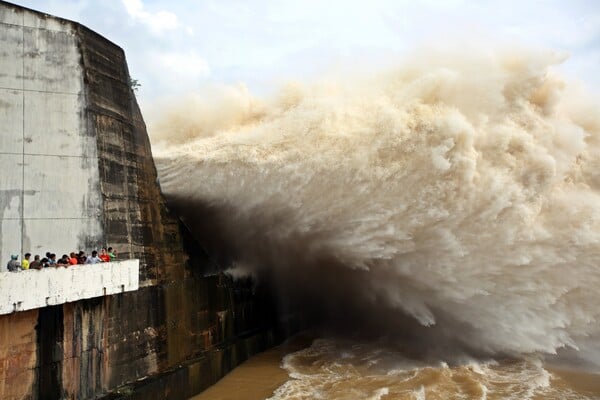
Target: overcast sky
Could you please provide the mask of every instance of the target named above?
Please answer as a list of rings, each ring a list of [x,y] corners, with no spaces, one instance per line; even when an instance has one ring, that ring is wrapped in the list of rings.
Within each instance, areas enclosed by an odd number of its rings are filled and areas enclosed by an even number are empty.
[[[187,0],[20,0],[18,4],[82,23],[125,49],[132,78],[138,79],[142,86],[137,94],[143,106],[162,96],[197,90],[208,84],[244,83],[256,94],[266,93],[281,81],[310,77],[336,65],[373,64],[390,62],[425,43],[442,43],[449,38],[482,38],[491,42],[556,50],[570,54],[569,58],[561,68],[570,76],[582,80],[597,94],[600,90],[600,0],[515,1],[505,0],[473,1],[451,0],[427,0],[421,1],[399,0],[297,0],[293,1]]]

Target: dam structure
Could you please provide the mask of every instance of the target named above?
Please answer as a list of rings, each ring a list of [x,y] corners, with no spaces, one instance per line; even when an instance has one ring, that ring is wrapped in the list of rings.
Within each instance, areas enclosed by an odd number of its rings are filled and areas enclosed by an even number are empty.
[[[145,125],[133,92],[123,50],[98,34],[77,23],[0,1],[0,284],[2,304],[0,308],[0,399],[75,399],[102,398],[185,399],[203,390],[251,355],[272,345],[280,338],[275,307],[267,291],[252,286],[251,281],[234,281],[226,276],[167,207],[160,190]],[[46,250],[60,253],[83,249],[87,251],[110,245],[118,250],[118,262],[51,269],[8,272],[5,265],[12,254],[45,254]]]

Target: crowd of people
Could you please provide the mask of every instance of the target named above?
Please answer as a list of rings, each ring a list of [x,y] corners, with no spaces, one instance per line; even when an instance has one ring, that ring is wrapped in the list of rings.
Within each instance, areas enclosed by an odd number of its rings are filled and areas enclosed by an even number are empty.
[[[84,251],[72,252],[68,255],[64,254],[59,258],[53,253],[47,252],[46,257],[42,258],[38,255],[34,256],[33,261],[31,258],[31,253],[26,253],[23,257],[22,261],[18,262],[18,255],[11,255],[11,259],[7,265],[8,271],[15,272],[33,269],[39,270],[44,268],[55,267],[67,267],[72,265],[89,264],[95,264],[105,262],[110,262],[116,260],[117,256],[117,252],[111,247],[101,249],[100,254],[95,250],[88,256]]]

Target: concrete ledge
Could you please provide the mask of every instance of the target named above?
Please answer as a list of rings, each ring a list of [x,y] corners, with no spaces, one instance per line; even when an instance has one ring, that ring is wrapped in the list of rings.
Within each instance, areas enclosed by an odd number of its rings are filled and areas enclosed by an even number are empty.
[[[40,270],[30,270],[18,272],[6,272],[0,273],[0,314],[5,314],[71,302],[79,300],[137,290],[139,286],[139,259],[115,262],[81,265],[67,267],[47,268]]]

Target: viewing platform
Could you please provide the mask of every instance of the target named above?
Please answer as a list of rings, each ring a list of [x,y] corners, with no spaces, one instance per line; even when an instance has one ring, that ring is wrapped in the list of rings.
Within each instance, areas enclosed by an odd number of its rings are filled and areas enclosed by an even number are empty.
[[[98,297],[136,290],[139,288],[139,260],[134,259],[106,263],[75,265],[67,267],[51,267],[38,270],[29,270],[17,272],[0,272],[0,315],[71,302],[83,299]]]

